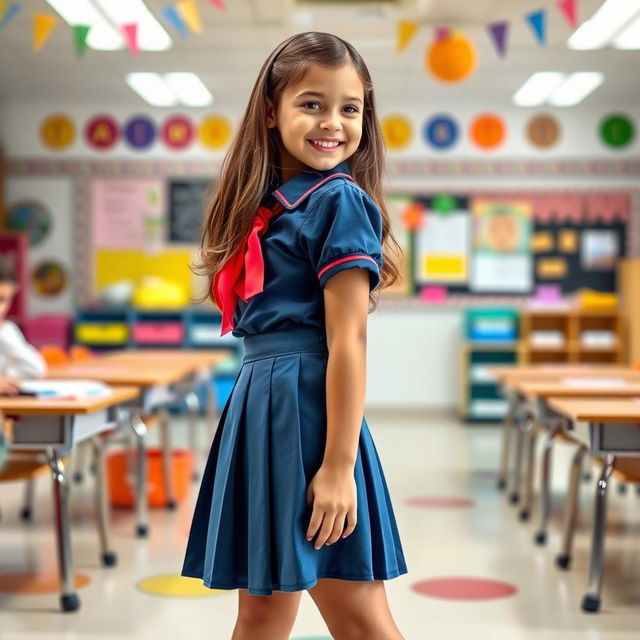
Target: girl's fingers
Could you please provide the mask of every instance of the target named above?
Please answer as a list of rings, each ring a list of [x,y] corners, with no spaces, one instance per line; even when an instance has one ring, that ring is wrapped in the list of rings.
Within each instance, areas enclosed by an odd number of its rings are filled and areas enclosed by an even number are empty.
[[[310,540],[314,537],[322,522],[324,514],[320,509],[314,508],[306,534],[307,540]]]
[[[325,513],[323,523],[315,543],[314,546],[317,550],[324,545],[332,531],[334,527],[335,517],[336,516],[329,513]]]
[[[340,511],[336,516],[334,523],[334,525],[329,537],[326,542],[327,546],[333,544],[341,537],[345,525],[345,521],[346,511]]]
[[[348,537],[355,529],[357,522],[356,509],[352,509],[354,510],[349,511],[347,515],[347,526],[342,534],[342,538]]]

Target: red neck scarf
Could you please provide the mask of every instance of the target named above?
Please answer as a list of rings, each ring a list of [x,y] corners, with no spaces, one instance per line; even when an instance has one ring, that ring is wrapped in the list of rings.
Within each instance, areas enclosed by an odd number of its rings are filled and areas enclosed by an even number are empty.
[[[260,237],[266,232],[270,219],[283,211],[284,207],[278,202],[272,210],[267,207],[260,207],[255,215],[250,233],[220,270],[215,274],[212,285],[212,291],[217,305],[222,313],[222,321],[221,336],[234,329],[233,320],[238,296],[245,302],[250,298],[263,291],[264,281],[264,263],[260,241]]]

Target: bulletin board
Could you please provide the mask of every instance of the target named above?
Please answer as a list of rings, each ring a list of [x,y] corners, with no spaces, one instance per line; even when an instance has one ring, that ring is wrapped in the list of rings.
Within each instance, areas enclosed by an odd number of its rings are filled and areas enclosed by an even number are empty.
[[[441,296],[451,295],[475,297],[492,296],[532,296],[540,285],[555,285],[564,296],[585,287],[602,292],[616,292],[616,262],[619,257],[628,255],[631,215],[631,195],[627,191],[600,191],[496,192],[481,191],[433,194],[392,194],[391,198],[403,203],[403,209],[396,213],[410,239],[405,242],[413,248],[411,270],[413,293],[439,291]]]

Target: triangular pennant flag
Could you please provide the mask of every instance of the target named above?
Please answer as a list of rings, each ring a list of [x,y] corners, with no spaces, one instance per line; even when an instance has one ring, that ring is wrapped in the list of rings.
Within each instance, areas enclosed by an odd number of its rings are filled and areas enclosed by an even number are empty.
[[[77,57],[82,57],[85,51],[87,46],[86,42],[88,34],[91,28],[90,25],[83,25],[77,24],[73,26],[73,31],[76,51]]]
[[[525,16],[537,39],[540,44],[546,44],[546,11],[542,9],[526,14]]]
[[[33,51],[36,52],[40,51],[50,36],[58,21],[56,16],[49,14],[35,14],[33,17]]]
[[[577,0],[560,0],[557,4],[560,11],[561,11],[572,28],[576,28],[578,24],[577,13]]]
[[[418,29],[418,23],[411,21],[399,21],[397,24],[397,34],[396,53],[399,54],[403,52],[406,48]]]
[[[167,5],[161,10],[164,17],[172,26],[177,32],[180,37],[185,38],[188,34],[187,28],[182,18],[174,5]]]
[[[12,21],[21,9],[21,5],[15,2],[9,4],[6,2],[3,3],[4,6],[0,6],[0,29],[2,29]]]
[[[217,8],[222,10],[226,10],[226,5],[225,0],[209,0],[209,2]]]
[[[127,24],[123,24],[122,27],[124,38],[128,48],[133,55],[137,56],[139,53],[139,49],[137,39],[137,33],[138,25],[135,23],[129,23]]]
[[[505,21],[490,23],[487,27],[490,35],[497,50],[500,55],[504,57],[506,50],[506,41],[509,25],[509,23]]]
[[[203,30],[200,15],[195,0],[180,0],[176,5],[177,8],[181,16],[191,31],[198,33],[202,33]]]
[[[447,27],[436,27],[435,30],[435,40],[438,41],[442,40],[446,38],[450,35],[451,31],[451,29]]]

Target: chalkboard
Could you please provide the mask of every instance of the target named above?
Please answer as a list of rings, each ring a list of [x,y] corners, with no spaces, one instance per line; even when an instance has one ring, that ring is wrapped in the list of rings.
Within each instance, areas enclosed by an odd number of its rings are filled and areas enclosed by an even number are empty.
[[[169,213],[167,242],[171,244],[199,244],[204,210],[212,190],[215,186],[215,180],[198,178],[189,179],[182,178],[170,180],[168,187],[168,199]]]

